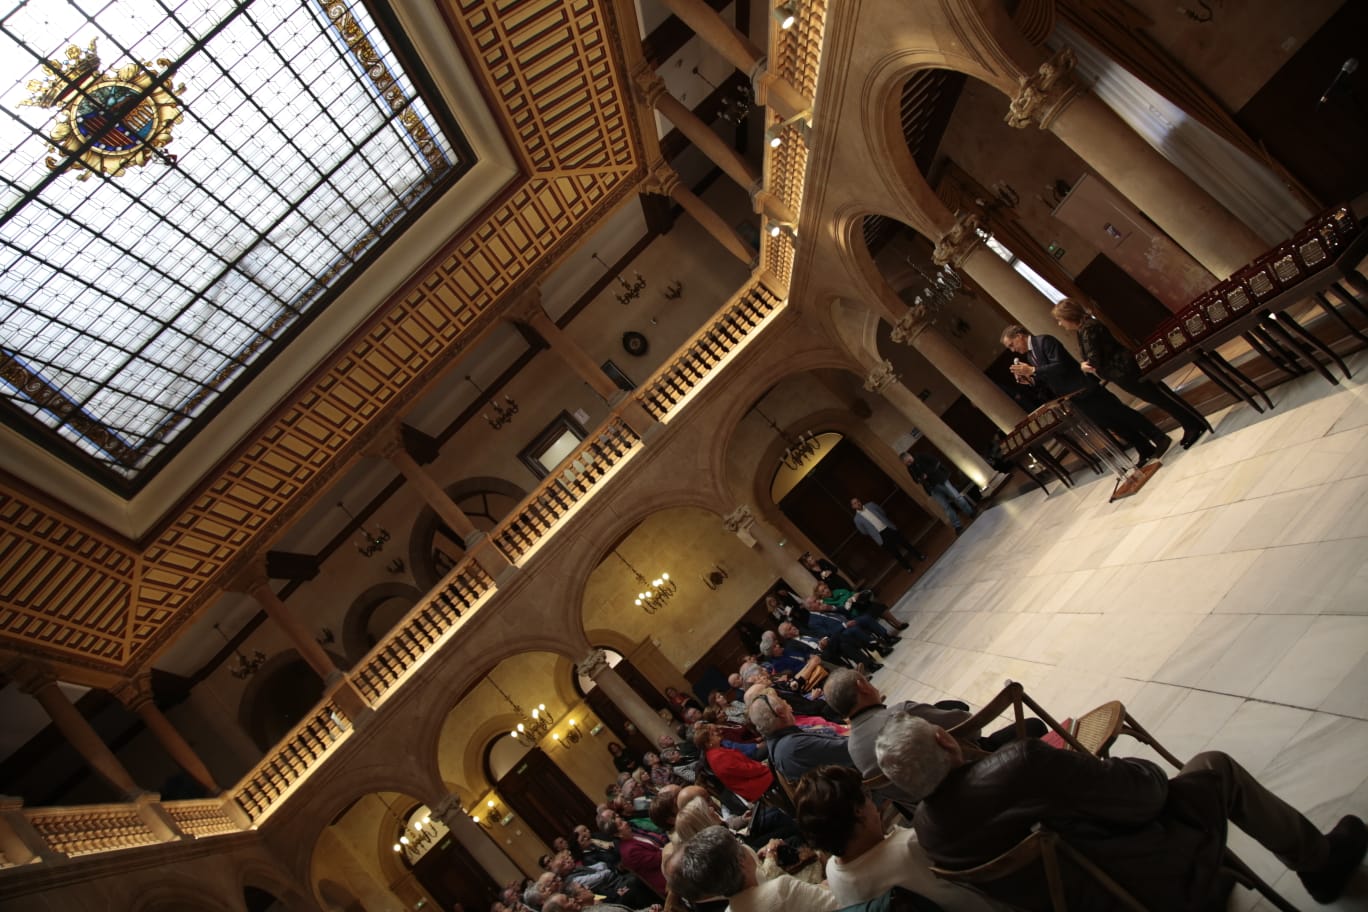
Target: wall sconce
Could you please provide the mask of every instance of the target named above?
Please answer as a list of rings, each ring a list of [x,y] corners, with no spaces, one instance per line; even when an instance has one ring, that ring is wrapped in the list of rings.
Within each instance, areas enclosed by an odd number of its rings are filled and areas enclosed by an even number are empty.
[[[722,585],[725,580],[729,578],[729,573],[724,566],[719,563],[715,563],[713,569],[701,575],[706,586],[711,590],[715,591]]]
[[[569,751],[571,744],[577,743],[581,740],[582,734],[580,730],[577,726],[577,721],[571,718],[567,723],[567,730],[563,740],[559,733],[552,733],[552,740]]]
[[[663,292],[664,299],[673,300],[677,300],[682,296],[683,290],[682,282],[676,278],[666,288]]]
[[[778,122],[767,128],[765,136],[767,141],[771,148],[777,148],[782,144],[783,131],[790,126],[796,126],[805,141],[809,138],[812,116],[812,110],[804,110],[787,119]]]

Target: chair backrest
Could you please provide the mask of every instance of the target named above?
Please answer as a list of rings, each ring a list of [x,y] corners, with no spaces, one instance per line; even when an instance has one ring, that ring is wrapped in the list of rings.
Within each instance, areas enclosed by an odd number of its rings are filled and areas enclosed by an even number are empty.
[[[1027,869],[1039,862],[1043,869],[1052,909],[1056,912],[1068,912],[1060,859],[1065,857],[1117,899],[1121,906],[1136,912],[1149,912],[1138,900],[1091,860],[1071,846],[1055,832],[1037,824],[1029,835],[1015,846],[993,859],[973,868],[957,870],[932,866],[931,870],[937,876],[951,882],[976,885],[991,883]]]

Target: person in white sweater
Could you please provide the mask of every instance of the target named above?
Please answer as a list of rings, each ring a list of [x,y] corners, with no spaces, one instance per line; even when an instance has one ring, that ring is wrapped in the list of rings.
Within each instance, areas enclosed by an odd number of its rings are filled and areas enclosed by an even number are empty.
[[[806,883],[786,874],[762,881],[757,878],[757,856],[745,847],[727,827],[718,825],[705,828],[677,848],[665,866],[667,882],[672,892],[692,902],[718,897],[729,899],[728,912],[835,912],[839,906],[831,891],[822,886]]]
[[[828,886],[840,907],[873,900],[898,885],[937,904],[947,912],[999,912],[1008,908],[967,887],[940,880],[931,872],[928,858],[918,844],[914,830],[897,828],[885,838],[880,812],[865,790],[860,772],[850,767],[824,766],[803,775],[795,791],[796,817],[800,832],[813,846],[830,854],[826,869]]]

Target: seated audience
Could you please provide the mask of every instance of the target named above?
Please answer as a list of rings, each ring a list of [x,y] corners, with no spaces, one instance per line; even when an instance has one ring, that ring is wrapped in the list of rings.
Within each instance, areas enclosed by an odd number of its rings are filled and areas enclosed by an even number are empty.
[[[678,862],[672,859],[670,888],[685,900],[697,901],[716,896],[728,898],[730,912],[832,912],[838,908],[835,898],[826,888],[804,882],[785,874],[761,882],[757,875],[759,860],[724,826],[711,826],[696,834],[677,850]]]
[[[880,619],[896,630],[906,629],[908,624],[897,619],[892,613],[889,607],[874,600],[870,590],[834,589],[826,584],[818,582],[815,587],[813,593],[821,602],[831,608],[854,617],[867,616]]]
[[[800,557],[800,562],[812,575],[817,582],[823,582],[833,588],[854,589],[853,585],[840,574],[835,564],[824,558],[820,558],[810,552],[805,552]]]
[[[615,768],[620,772],[629,773],[636,769],[638,765],[636,759],[629,754],[621,744],[611,741],[608,745],[608,751],[612,755]]]
[[[816,884],[821,883],[826,875],[815,854],[797,835],[796,827],[790,825],[785,830],[754,838],[738,832],[738,836],[750,851],[755,853],[759,862],[758,874],[759,880],[770,880],[786,872],[806,882]],[[700,795],[691,799],[680,808],[675,836],[681,845],[709,826],[723,825],[734,831],[742,830],[733,819],[722,819],[713,801]]]
[[[850,723],[848,749],[855,766],[867,779],[880,774],[875,751],[875,742],[890,712],[879,690],[859,671],[839,670],[829,677],[824,688],[829,705],[847,718]],[[969,719],[968,705],[958,701],[943,701],[933,704],[906,701],[894,707],[948,729]],[[1016,738],[1015,726],[1009,725],[991,734],[975,739],[975,745],[986,751],[994,750]],[[895,801],[902,807],[909,810],[917,801],[892,784],[878,790],[878,797]],[[1039,719],[1025,719],[1028,737],[1042,737],[1048,730]]]
[[[744,704],[739,700],[732,700],[725,692],[715,690],[710,693],[708,698],[710,707],[714,708],[724,716],[727,722],[737,725],[743,725],[747,722]]]
[[[750,803],[758,800],[773,784],[773,776],[767,765],[748,757],[740,751],[725,746],[716,727],[704,725],[699,727],[695,735],[695,744],[703,755],[708,766],[725,787]]]
[[[760,641],[761,663],[775,677],[788,677],[804,690],[808,689],[823,676],[820,655],[805,652],[798,650],[786,650],[776,633],[772,631],[765,631]]]
[[[749,705],[750,719],[766,741],[774,769],[787,779],[796,780],[809,770],[826,765],[853,766],[846,746],[847,738],[828,729],[799,729],[792,709],[786,702],[763,693]]]
[[[665,895],[665,883],[661,868],[661,850],[665,842],[663,837],[632,826],[627,819],[611,809],[599,813],[596,821],[600,834],[613,839],[620,856],[622,867],[634,874],[661,896]]]
[[[892,712],[876,742],[877,759],[884,774],[910,795],[921,798],[914,824],[922,846],[937,866],[958,870],[985,863],[1021,842],[1036,823],[1045,822],[1152,910],[1201,909],[1216,901],[1229,882],[1216,876],[1225,846],[1228,821],[1237,825],[1294,870],[1314,900],[1327,904],[1339,897],[1368,849],[1368,828],[1360,818],[1346,815],[1328,834],[1321,834],[1309,820],[1266,789],[1224,752],[1196,754],[1172,780],[1153,762],[1136,758],[1098,759],[1032,739],[1015,741],[988,755],[962,744],[941,727],[902,711]],[[983,885],[997,899],[1028,909],[1051,908],[1043,876],[1037,867]],[[1090,878],[1066,870],[1065,883],[1069,908],[1104,910],[1118,908],[1115,899]]]
[[[778,638],[784,650],[788,653],[810,657],[816,655],[824,662],[841,667],[863,667],[871,673],[884,667],[854,638],[846,635],[850,632],[843,630],[835,636],[812,637],[806,636],[791,622],[781,622],[777,629]]]
[[[947,912],[994,912],[1005,908],[974,890],[935,878],[925,853],[920,847],[914,830],[898,827],[886,839],[879,809],[864,789],[861,773],[854,768],[829,766],[810,771],[800,780],[795,793],[797,820],[801,834],[815,847],[831,855],[826,867],[828,885],[841,907],[874,899],[897,885],[934,902]]]

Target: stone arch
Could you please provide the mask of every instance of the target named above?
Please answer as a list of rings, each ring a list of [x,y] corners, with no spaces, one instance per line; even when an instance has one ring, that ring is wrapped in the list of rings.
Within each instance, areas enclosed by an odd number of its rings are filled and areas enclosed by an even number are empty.
[[[432,543],[441,521],[435,510],[426,503],[419,511],[414,520],[409,540],[409,562],[415,582],[420,590],[426,591],[434,587],[444,574],[434,561]],[[510,500],[514,506],[525,498],[529,493],[509,480],[492,476],[476,476],[458,481],[443,488],[448,496],[464,510],[466,506],[462,502],[474,495],[487,493]],[[500,517],[492,517],[492,522],[477,511],[467,511],[477,529],[484,530],[493,526]],[[453,555],[458,560],[462,555]]]
[[[706,507],[685,503],[652,511],[600,552],[599,560],[592,564],[580,596],[581,623],[595,634],[593,642],[609,644],[624,655],[631,655],[639,644],[649,639],[670,664],[682,672],[701,659],[773,582],[776,572],[764,556],[744,544],[723,525],[725,513],[712,504]],[[611,548],[648,579],[669,571],[678,591],[669,602],[653,615],[632,604],[639,587],[627,565],[614,556]],[[726,578],[714,590],[703,577],[720,567],[725,569]],[[604,630],[611,630],[616,635],[600,637]]]
[[[135,912],[183,912],[187,909],[203,910],[207,912],[239,912],[243,907],[240,902],[226,902],[212,893],[202,881],[162,879],[151,885],[139,885],[139,899],[132,907]]]
[[[331,879],[325,878],[317,884],[316,891],[321,905],[325,912],[357,912],[363,908],[358,899],[347,887]]]
[[[422,592],[410,583],[394,581],[382,583],[369,587],[358,596],[347,609],[342,626],[342,646],[350,664],[355,665],[375,646],[368,629],[370,621],[377,608],[393,599],[407,600],[408,607],[416,604]]]
[[[238,707],[238,724],[264,753],[268,751],[320,701],[324,691],[324,682],[295,649],[287,649],[270,657],[249,680],[243,690]],[[327,652],[339,669],[347,667],[346,659],[334,653]]]

